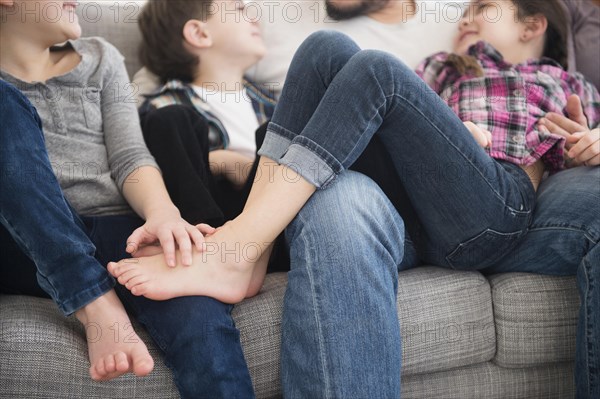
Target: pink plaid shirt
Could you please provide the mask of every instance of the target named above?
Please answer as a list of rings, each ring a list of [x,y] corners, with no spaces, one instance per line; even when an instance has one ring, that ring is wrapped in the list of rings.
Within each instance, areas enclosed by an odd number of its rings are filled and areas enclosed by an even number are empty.
[[[539,131],[536,124],[547,112],[555,112],[566,116],[565,108],[568,96],[575,93],[580,97],[590,128],[600,124],[600,96],[596,88],[584,79],[580,73],[569,74],[557,63],[550,59],[530,60],[522,64],[514,65],[505,62],[501,54],[490,45],[484,42],[479,42],[469,48],[469,54],[478,59],[484,73],[484,77],[477,77],[471,74],[461,75],[452,67],[444,64],[449,54],[444,52],[433,55],[422,62],[416,70],[417,74],[446,102],[462,121],[470,121],[492,132],[492,147],[486,151],[494,158],[508,161],[520,165],[531,165],[541,158],[549,171],[554,172],[564,168],[564,137]]]

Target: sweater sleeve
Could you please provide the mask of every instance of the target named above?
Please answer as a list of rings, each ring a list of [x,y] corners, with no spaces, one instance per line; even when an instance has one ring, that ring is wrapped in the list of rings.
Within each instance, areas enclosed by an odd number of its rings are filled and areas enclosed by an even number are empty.
[[[128,177],[135,179],[135,171],[144,165],[159,168],[144,142],[135,100],[133,87],[130,82],[124,64],[124,59],[117,49],[108,43],[104,41],[101,64],[106,63],[106,73],[101,94],[101,106],[103,118],[103,127],[108,161],[111,175],[120,190]]]

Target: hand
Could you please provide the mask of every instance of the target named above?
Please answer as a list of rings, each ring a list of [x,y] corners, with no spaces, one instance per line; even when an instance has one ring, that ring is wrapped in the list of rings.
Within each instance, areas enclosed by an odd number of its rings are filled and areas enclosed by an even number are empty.
[[[176,250],[176,243],[181,253],[181,260],[183,265],[191,265],[192,261],[192,240],[199,252],[203,250],[204,237],[199,229],[183,220],[177,208],[173,207],[152,213],[144,225],[134,231],[127,240],[127,246],[126,251],[135,256],[137,252],[143,249],[149,245],[154,245],[159,242],[165,257],[167,264],[173,268],[176,264],[175,248]]]
[[[490,148],[492,145],[492,135],[490,131],[481,128],[472,122],[468,121],[463,123],[473,136],[479,145],[484,148]]]
[[[600,129],[589,130],[588,123],[582,108],[581,102],[578,96],[573,95],[568,98],[567,103],[566,110],[569,117],[556,113],[549,113],[539,121],[538,126],[540,130],[565,137],[566,141],[565,146],[566,151],[565,156],[568,167],[573,167],[582,165],[589,166],[595,166],[600,165]]]
[[[153,256],[160,254],[165,252],[157,240],[155,243],[149,244],[139,248],[136,252],[132,254],[132,257],[137,258]],[[195,226],[204,237],[207,237],[215,233],[218,229],[211,226],[207,224],[198,224]]]

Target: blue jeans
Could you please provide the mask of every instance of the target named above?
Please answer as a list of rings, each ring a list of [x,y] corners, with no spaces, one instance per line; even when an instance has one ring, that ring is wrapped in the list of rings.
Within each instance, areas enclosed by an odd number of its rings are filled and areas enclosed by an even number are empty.
[[[0,127],[0,233],[2,252],[0,268],[2,274],[1,285],[2,293],[19,294],[37,294],[43,291],[55,301],[63,313],[70,314],[115,287],[115,282],[103,265],[127,257],[124,249],[127,236],[143,223],[138,217],[128,216],[79,217],[66,201],[50,165],[39,117],[34,107],[16,88],[0,80],[0,113],[2,120]],[[183,398],[253,398],[254,394],[250,377],[240,344],[239,335],[231,316],[232,307],[207,297],[187,297],[164,301],[155,301],[131,295],[124,287],[117,285],[115,289],[125,306],[146,328],[159,348],[164,352],[165,363],[172,369],[175,382]],[[30,280],[37,276],[38,287]]]
[[[322,32],[310,36],[297,52],[260,154],[296,169],[306,179],[321,188],[293,222],[287,231],[292,261],[284,312],[282,351],[282,376],[284,391],[291,397],[313,396],[336,397],[395,397],[399,395],[400,351],[375,350],[373,340],[378,348],[398,348],[397,330],[378,327],[392,320],[397,324],[395,306],[375,306],[362,298],[395,297],[394,283],[379,283],[390,271],[415,266],[415,256],[399,261],[388,247],[377,249],[378,256],[373,256],[373,237],[391,235],[401,229],[396,219],[388,216],[382,224],[374,215],[384,207],[375,188],[363,181],[360,185],[346,182],[354,177],[341,178],[375,135],[382,141],[393,161],[392,172],[399,178],[416,213],[417,226],[407,226],[421,261],[440,266],[461,269],[490,269],[502,264],[504,256],[523,246],[532,220],[535,194],[528,177],[519,167],[493,160],[478,146],[462,123],[439,98],[411,71],[395,58],[380,52],[362,51],[349,39],[341,34]],[[344,326],[354,325],[360,317],[378,328],[364,329],[365,334],[356,334]],[[321,259],[344,259],[343,275],[323,270],[338,263],[314,261]],[[320,237],[328,243],[335,239],[338,244],[312,247],[307,244]],[[359,348],[371,348],[358,356],[346,357],[340,355]],[[338,292],[358,285],[344,300],[337,300]],[[351,245],[339,245],[349,233],[353,239]],[[351,221],[359,217],[361,227],[356,232]],[[333,325],[335,339],[328,336],[327,325]],[[310,370],[304,368],[303,363],[321,365]],[[344,254],[350,247],[354,256],[347,260]],[[586,351],[593,352],[593,338]],[[343,196],[329,192],[346,190]],[[316,327],[296,330],[307,325]],[[595,366],[588,365],[591,375]],[[401,240],[395,246],[404,247]]]
[[[387,173],[395,173],[404,187],[417,215],[419,226],[416,234],[410,233],[422,260],[428,263],[458,269],[474,269],[493,265],[516,245],[525,234],[531,221],[535,192],[527,174],[518,166],[492,159],[476,142],[463,123],[452,111],[417,75],[394,56],[378,51],[362,51],[347,36],[334,32],[318,32],[307,39],[297,52],[259,154],[295,169],[307,180],[322,189],[356,161],[376,134],[392,158],[394,168]]]
[[[581,304],[578,318],[575,364],[575,378],[578,398],[600,398],[600,392],[600,204],[600,167],[579,167],[560,172],[550,177],[541,184],[537,193],[537,201],[532,223],[526,236],[509,255],[493,266],[481,271],[488,273],[523,272],[562,276],[576,275]]]

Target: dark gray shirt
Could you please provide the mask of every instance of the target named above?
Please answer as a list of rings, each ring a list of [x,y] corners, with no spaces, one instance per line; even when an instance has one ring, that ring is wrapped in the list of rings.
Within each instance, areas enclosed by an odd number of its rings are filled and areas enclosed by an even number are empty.
[[[137,169],[143,166],[158,167],[144,143],[134,99],[134,91],[129,82],[122,55],[111,44],[100,38],[84,38],[64,44],[73,47],[81,57],[81,62],[70,73],[50,79],[46,82],[26,83],[0,70],[0,77],[20,89],[35,106],[41,118],[50,161],[65,196],[79,214],[99,216],[132,213],[122,194],[122,186],[125,181],[135,181]]]

